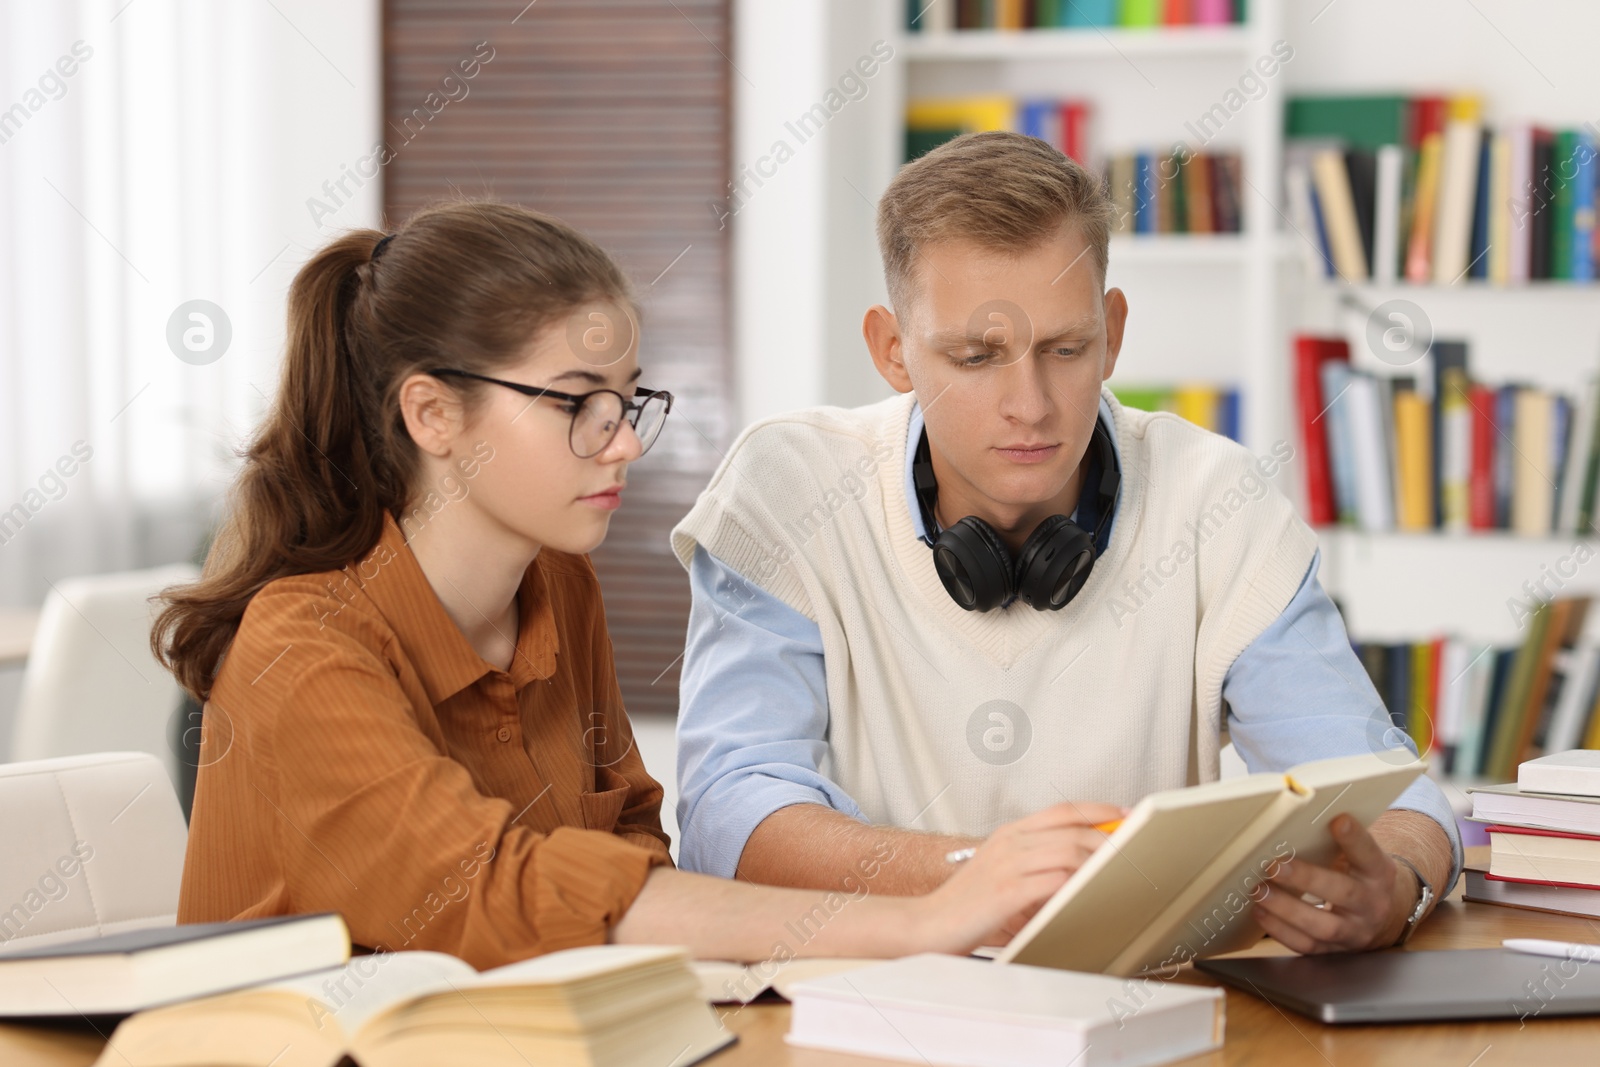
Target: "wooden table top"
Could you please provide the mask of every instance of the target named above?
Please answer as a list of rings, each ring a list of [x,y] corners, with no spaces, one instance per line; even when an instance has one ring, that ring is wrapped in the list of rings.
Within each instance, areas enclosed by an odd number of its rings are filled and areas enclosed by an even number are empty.
[[[1543,1067],[1600,1062],[1600,1017],[1410,1024],[1330,1026],[1277,1008],[1253,996],[1227,988],[1225,1045],[1222,1050],[1180,1061],[1186,1067],[1276,1067],[1281,1064],[1309,1064],[1336,1067],[1493,1067],[1510,1064],[1535,1064]],[[1506,937],[1533,937],[1590,943],[1600,942],[1600,925],[1589,920],[1462,901],[1460,883],[1450,897],[1441,903],[1413,938],[1407,950],[1494,948]],[[739,1035],[739,1043],[706,1061],[707,1067],[880,1067],[890,1061],[791,1047],[783,1040],[789,1024],[789,1005],[778,1002],[718,1008],[725,1024]],[[10,1067],[85,1067],[97,1057],[104,1043],[91,1035],[0,1025],[0,1063]],[[1262,941],[1249,955],[1288,954],[1276,942]],[[1217,984],[1187,967],[1175,981]]]
[[[28,658],[32,645],[40,615],[38,609],[0,608],[0,667],[20,664]]]

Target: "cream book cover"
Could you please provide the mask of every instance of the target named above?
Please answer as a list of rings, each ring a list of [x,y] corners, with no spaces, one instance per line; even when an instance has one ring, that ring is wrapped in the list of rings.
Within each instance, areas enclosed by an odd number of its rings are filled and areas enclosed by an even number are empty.
[[[1109,838],[996,957],[997,961],[1127,976],[1150,970],[1171,971],[1189,960],[1233,951],[1257,941],[1263,934],[1251,915],[1252,905],[1278,864],[1291,858],[1326,865],[1339,853],[1328,826],[1342,812],[1369,826],[1426,767],[1404,749],[1304,763],[1284,773],[1265,773],[1151,794],[1138,803]]]

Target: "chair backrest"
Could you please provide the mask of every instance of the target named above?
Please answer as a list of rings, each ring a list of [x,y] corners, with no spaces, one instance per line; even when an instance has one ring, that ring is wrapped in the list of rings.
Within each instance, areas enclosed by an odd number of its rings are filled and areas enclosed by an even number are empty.
[[[111,752],[0,765],[0,952],[174,924],[186,843],[186,826],[166,770],[155,756],[135,752]]]
[[[197,567],[182,564],[131,572],[80,577],[58,581],[46,599],[24,673],[10,755],[15,761],[118,750],[144,751],[159,758],[172,780],[177,780],[178,760],[172,741],[180,706],[180,690],[175,680],[153,657],[148,646],[156,608],[149,599],[166,587],[198,577]]]

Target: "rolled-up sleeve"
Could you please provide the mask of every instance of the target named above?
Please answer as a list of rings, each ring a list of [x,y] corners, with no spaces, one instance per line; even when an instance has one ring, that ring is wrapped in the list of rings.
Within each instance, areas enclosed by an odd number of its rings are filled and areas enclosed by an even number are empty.
[[[680,689],[678,744],[680,864],[684,869],[733,878],[748,837],[772,812],[797,804],[818,804],[865,821],[856,803],[824,773],[829,715],[821,634],[815,623],[760,589],[698,546],[690,568],[692,603]]]
[[[1283,771],[1298,763],[1391,748],[1398,732],[1390,730],[1390,716],[1350,643],[1341,615],[1316,579],[1321,554],[1315,555],[1300,588],[1283,613],[1238,656],[1224,680],[1223,695],[1229,709],[1229,731],[1236,748],[1250,771]],[[1424,775],[1410,785],[1389,807],[1420,812],[1438,822],[1451,843],[1453,858],[1449,885],[1435,888],[1440,898],[1448,893],[1462,870],[1463,852],[1454,812],[1438,783]],[[1416,746],[1407,736],[1403,743],[1415,757]]]

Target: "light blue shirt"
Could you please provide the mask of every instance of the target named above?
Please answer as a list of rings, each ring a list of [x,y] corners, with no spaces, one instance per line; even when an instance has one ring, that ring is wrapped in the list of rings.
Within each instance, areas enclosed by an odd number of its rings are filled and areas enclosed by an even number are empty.
[[[692,602],[680,689],[678,744],[680,863],[683,869],[732,878],[750,833],[773,812],[794,804],[818,804],[867,822],[853,798],[819,771],[827,750],[829,717],[824,650],[818,625],[754,584],[697,545],[690,569]],[[1304,761],[1368,752],[1389,727],[1390,717],[1350,643],[1339,613],[1317,580],[1318,552],[1286,609],[1237,657],[1225,676],[1222,691],[1231,739],[1250,772],[1282,771]],[[1418,811],[1438,821],[1452,843],[1453,864],[1449,885],[1434,888],[1440,898],[1449,892],[1462,868],[1462,848],[1453,812],[1439,785],[1425,776],[1412,783],[1390,807]],[[912,458],[923,427],[920,409],[914,407],[908,429],[905,478],[906,505],[919,538],[925,532],[913,490]],[[1099,417],[1110,429],[1112,414],[1102,397]]]

